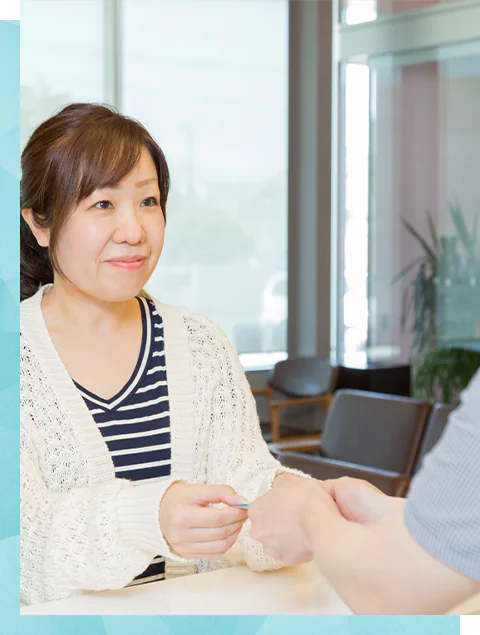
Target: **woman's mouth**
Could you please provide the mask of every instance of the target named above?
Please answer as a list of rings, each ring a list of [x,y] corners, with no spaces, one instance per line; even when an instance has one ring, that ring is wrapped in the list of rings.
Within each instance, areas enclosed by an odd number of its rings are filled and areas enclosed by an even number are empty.
[[[130,270],[140,269],[146,262],[146,258],[142,256],[126,256],[108,260],[107,262],[114,266],[118,268]]]

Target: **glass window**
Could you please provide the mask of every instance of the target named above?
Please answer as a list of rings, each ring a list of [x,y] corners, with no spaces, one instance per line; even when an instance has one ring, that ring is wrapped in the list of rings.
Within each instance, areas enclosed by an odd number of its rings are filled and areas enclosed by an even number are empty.
[[[160,262],[149,284],[150,292],[169,304],[179,305],[208,316],[220,325],[241,354],[282,353],[286,348],[287,292],[287,165],[288,2],[263,0],[219,2],[215,0],[123,0],[123,111],[143,122],[156,138],[166,154],[172,177],[172,186],[168,205],[166,243]]]
[[[75,101],[104,101],[103,82],[103,0],[22,0],[21,15],[21,147],[24,146],[33,129],[62,106]]]
[[[354,63],[347,63],[344,68],[342,88],[345,104],[344,137],[345,141],[344,170],[344,242],[342,246],[343,260],[343,275],[340,281],[342,304],[338,316],[342,321],[341,325],[343,336],[340,354],[344,361],[351,364],[363,362],[366,354],[368,323],[367,277],[368,267],[368,222],[369,200],[369,139],[370,75],[368,66]]]
[[[347,175],[340,187],[345,203],[341,288],[345,306],[339,345],[346,356],[364,354],[370,360],[389,358],[423,360],[429,351],[445,348],[480,349],[480,183],[478,177],[480,158],[480,121],[477,113],[480,100],[480,40],[394,55],[373,56],[364,65],[345,63],[343,69],[344,84],[342,89],[345,117],[340,166]]]
[[[22,148],[33,129],[65,104],[75,101],[103,102],[108,97],[113,79],[119,89],[121,111],[142,121],[155,136],[166,153],[172,176],[165,251],[148,289],[163,300],[205,314],[220,324],[240,353],[250,354],[249,363],[261,364],[285,355],[286,343],[287,299],[287,143],[288,71],[288,0],[233,0],[221,3],[214,0],[122,0],[120,21],[114,23],[114,13],[106,13],[103,0],[23,0],[22,7],[21,136]],[[122,57],[112,58],[115,30],[121,22],[118,45]]]
[[[381,17],[406,11],[410,11],[435,5],[449,3],[459,1],[457,0],[340,0],[341,22],[352,25],[359,23],[369,22]]]

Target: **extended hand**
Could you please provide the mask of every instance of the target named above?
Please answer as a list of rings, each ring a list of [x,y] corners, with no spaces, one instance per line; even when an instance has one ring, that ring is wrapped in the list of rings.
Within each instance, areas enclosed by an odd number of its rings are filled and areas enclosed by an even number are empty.
[[[323,480],[322,484],[326,492],[328,492],[336,504],[341,514],[348,520],[356,522],[363,525],[370,526],[379,524],[389,518],[396,508],[395,499],[388,496],[368,482],[363,480],[346,477],[324,481]]]
[[[263,543],[265,553],[280,560],[286,564],[293,565],[311,560],[313,556],[311,545],[326,523],[340,527],[346,520],[355,522],[359,525],[370,526],[381,523],[392,515],[396,508],[395,499],[387,496],[368,482],[349,478],[343,478],[327,481],[321,481],[283,474],[275,480],[273,490],[250,505],[249,515],[252,521],[251,537]]]
[[[193,485],[182,483],[174,483],[165,493],[160,506],[159,517],[160,527],[165,538],[173,550],[179,555],[187,559],[194,559],[221,556],[232,547],[235,542],[248,515],[246,510],[238,509],[233,507],[219,508],[208,507],[209,504],[224,503],[228,505],[235,505],[245,503],[245,499],[240,496],[230,487],[226,485]]]
[[[341,517],[331,496],[322,486],[320,481],[289,475],[281,475],[275,481],[272,490],[252,503],[249,510],[252,525],[250,534],[253,539],[259,541],[263,544],[265,554],[279,560],[288,565],[294,565],[311,560],[313,556],[308,535],[306,529],[306,521],[312,506],[320,506],[329,512]],[[321,533],[321,526],[317,529]]]

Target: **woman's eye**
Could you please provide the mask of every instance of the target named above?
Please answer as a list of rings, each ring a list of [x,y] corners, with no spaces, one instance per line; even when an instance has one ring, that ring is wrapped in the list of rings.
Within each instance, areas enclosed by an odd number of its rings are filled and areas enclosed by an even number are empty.
[[[153,207],[157,205],[158,205],[158,201],[156,197],[148,197],[142,201],[142,205],[146,207]]]
[[[113,206],[110,201],[104,200],[102,200],[95,204],[93,207],[99,209],[108,209],[113,208]]]

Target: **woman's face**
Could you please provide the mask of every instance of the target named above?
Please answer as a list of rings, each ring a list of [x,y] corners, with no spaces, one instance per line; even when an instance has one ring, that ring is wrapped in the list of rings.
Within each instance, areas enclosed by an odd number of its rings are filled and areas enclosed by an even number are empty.
[[[66,284],[70,281],[85,294],[100,300],[113,302],[124,301],[132,298],[139,293],[153,272],[163,248],[165,224],[160,204],[160,194],[156,167],[149,153],[145,148],[136,167],[114,187],[98,189],[73,209],[59,234],[56,247],[56,254],[59,266],[68,281],[55,274],[55,283]]]

